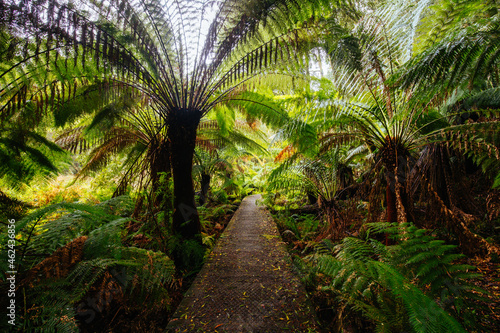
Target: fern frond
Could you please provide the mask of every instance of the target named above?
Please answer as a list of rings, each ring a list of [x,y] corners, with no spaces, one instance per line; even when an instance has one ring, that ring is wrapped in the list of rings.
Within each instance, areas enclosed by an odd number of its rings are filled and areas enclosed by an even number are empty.
[[[384,233],[389,234],[396,241],[395,245],[386,246],[374,239],[345,238],[338,248],[338,253],[333,253],[329,250],[323,250],[324,246],[317,246],[317,253],[306,258],[316,269],[330,278],[332,283],[323,289],[330,291],[377,323],[377,331],[410,329],[420,332],[466,332],[461,325],[451,314],[459,318],[464,315],[464,310],[457,302],[476,298],[482,293],[470,281],[478,276],[470,271],[473,267],[454,263],[463,255],[451,253],[455,246],[446,245],[443,241],[434,239],[427,231],[406,223],[369,223],[367,231],[368,238],[372,234]]]

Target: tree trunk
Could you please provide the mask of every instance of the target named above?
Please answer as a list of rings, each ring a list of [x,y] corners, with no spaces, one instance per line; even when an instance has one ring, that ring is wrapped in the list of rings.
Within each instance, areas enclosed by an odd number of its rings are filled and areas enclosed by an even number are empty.
[[[329,200],[323,199],[321,196],[319,200],[320,205],[318,206],[323,210],[326,224],[324,231],[320,235],[317,239],[317,241],[324,238],[329,238],[333,240],[337,240],[343,238],[344,228],[344,224],[338,208],[334,199]]]
[[[308,200],[311,205],[316,204],[318,202],[318,198],[313,192],[309,192],[309,191],[305,194],[307,194]]]
[[[197,128],[202,114],[196,110],[177,109],[169,113],[168,124],[168,137],[170,141],[172,173],[174,184],[174,209],[172,226],[174,234],[179,235],[185,239],[193,239],[198,237],[201,231],[201,227],[198,213],[196,208],[194,196],[194,189],[192,177],[192,164],[195,146]]]
[[[408,153],[402,148],[398,146],[397,140],[388,136],[385,138],[386,144],[382,152],[382,161],[386,170],[386,195],[387,217],[387,222],[393,223],[394,222],[406,222],[408,217],[407,212],[411,203],[408,202],[408,196],[404,185],[407,179],[408,167],[408,161],[407,159]],[[398,202],[400,207],[398,211]]]
[[[396,194],[393,190],[389,182],[391,180],[387,179],[388,184],[386,186],[386,194],[387,216],[387,222],[397,222],[397,209],[396,198]]]
[[[386,208],[387,222],[397,222],[397,208],[396,185],[397,159],[397,147],[392,137],[388,136],[385,139],[385,145],[382,151],[382,161],[385,167],[386,171]]]
[[[210,186],[211,176],[208,174],[202,173],[201,178],[201,189],[199,201],[200,201],[200,205],[202,205],[206,203],[208,198],[208,192],[210,188]]]

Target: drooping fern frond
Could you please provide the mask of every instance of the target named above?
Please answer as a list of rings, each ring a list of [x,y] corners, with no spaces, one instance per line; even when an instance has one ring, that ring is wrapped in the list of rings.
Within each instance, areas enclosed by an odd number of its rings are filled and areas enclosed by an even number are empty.
[[[491,24],[480,30],[471,32],[467,31],[443,40],[414,58],[400,70],[393,80],[404,88],[415,87],[419,89],[417,92],[429,100],[439,92],[445,91],[450,92],[457,88],[468,89],[475,89],[481,86],[480,82],[490,80],[495,88],[498,84],[496,75],[499,52],[498,51],[498,24],[495,19]]]
[[[58,249],[63,247],[76,238],[87,235],[93,230],[104,224],[114,221],[118,217],[113,214],[123,214],[127,209],[131,211],[131,200],[127,197],[120,197],[100,204],[101,206],[93,206],[84,204],[68,203],[61,203],[48,206],[37,210],[17,222],[15,231],[17,235],[22,235],[21,239],[18,264],[24,269],[29,269],[31,265],[35,265],[39,263],[39,259],[32,260],[35,258],[42,258],[53,253]],[[7,233],[2,233],[1,237],[5,242],[7,238]],[[3,261],[4,265],[7,265],[7,261]]]
[[[19,318],[18,324],[21,329],[37,330],[41,327],[49,331],[74,332],[78,324],[77,320],[86,314],[89,306],[93,314],[111,310],[114,304],[126,304],[128,297],[138,298],[149,304],[168,304],[169,296],[167,289],[174,278],[175,266],[170,258],[163,253],[125,245],[126,224],[132,211],[131,199],[122,197],[112,199],[95,206],[76,204],[60,204],[38,210],[19,222],[16,232],[22,234],[27,244],[21,243],[20,248],[28,249],[27,253],[21,250],[19,260],[19,273],[23,278],[19,285],[19,293],[23,293],[26,311]],[[60,216],[47,222],[40,220],[56,211]],[[32,258],[33,254],[37,257],[48,256],[40,262]],[[82,235],[71,240],[74,235]],[[37,230],[37,224],[42,225]]]
[[[37,303],[27,303],[23,304],[26,311],[20,314],[19,318],[16,322],[16,329],[23,331],[54,332],[73,332],[78,331],[78,325],[75,316],[76,312],[71,303],[71,293],[64,289],[60,281],[55,282],[50,280],[30,288],[29,296],[29,300],[36,299]],[[26,295],[26,289],[23,294]],[[25,302],[28,299],[24,298]]]
[[[234,96],[228,104],[235,107],[248,116],[259,119],[271,128],[280,131],[282,137],[296,145],[299,149],[305,153],[309,153],[309,151],[313,151],[317,145],[317,134],[313,126],[302,120],[297,118],[291,117],[287,112],[284,105],[279,102],[279,101],[265,95],[251,92],[244,92],[239,96]]]
[[[98,227],[102,224],[114,219],[113,215],[106,214],[100,209],[94,207],[77,204],[58,204],[46,210],[46,213],[69,209],[75,211],[69,214],[65,214],[60,217],[50,221],[40,221],[46,214],[36,216],[30,215],[31,221],[28,226],[34,228],[35,232],[34,237],[30,240],[26,251],[31,254],[45,254],[50,253],[63,246],[70,240],[85,234]],[[21,225],[25,221],[20,221]]]

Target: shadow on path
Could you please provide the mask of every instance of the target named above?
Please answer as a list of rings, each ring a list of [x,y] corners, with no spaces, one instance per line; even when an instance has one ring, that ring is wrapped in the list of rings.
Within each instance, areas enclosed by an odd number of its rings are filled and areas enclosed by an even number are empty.
[[[261,195],[252,195],[244,199],[209,257],[179,306],[167,328],[169,332],[316,332],[315,316],[309,305],[304,289],[299,280],[292,272],[290,260],[272,217],[265,209],[256,206],[255,202]]]

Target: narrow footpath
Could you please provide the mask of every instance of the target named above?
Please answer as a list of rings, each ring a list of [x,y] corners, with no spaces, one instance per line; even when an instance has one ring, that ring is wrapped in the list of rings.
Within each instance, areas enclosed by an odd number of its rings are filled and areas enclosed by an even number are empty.
[[[290,258],[270,214],[263,208],[256,206],[256,201],[261,195],[253,195],[245,198],[222,235],[217,244],[179,306],[167,328],[169,332],[316,332],[317,328],[314,314],[309,305],[304,288],[292,271]]]

